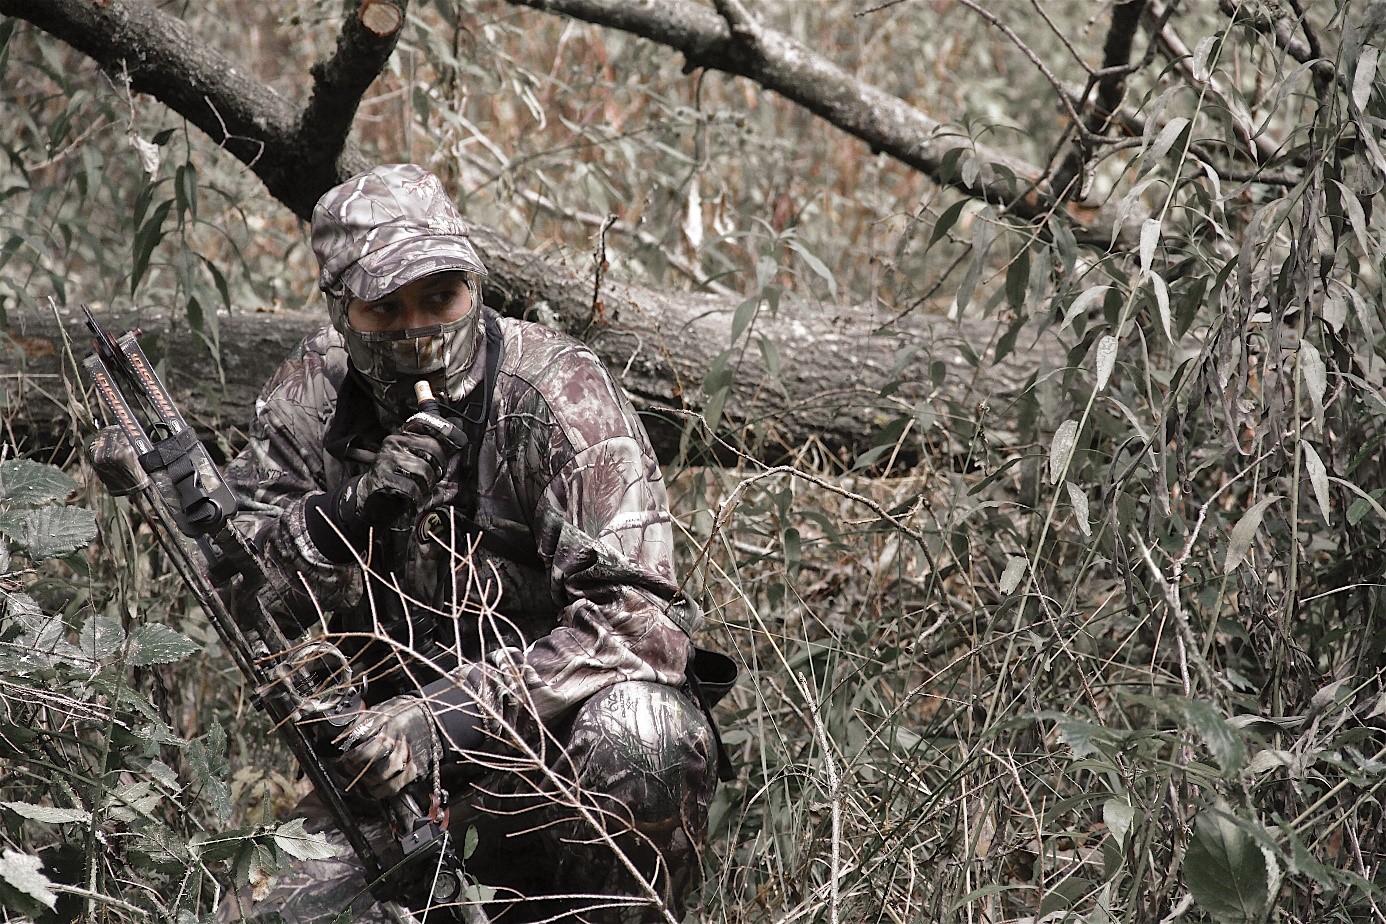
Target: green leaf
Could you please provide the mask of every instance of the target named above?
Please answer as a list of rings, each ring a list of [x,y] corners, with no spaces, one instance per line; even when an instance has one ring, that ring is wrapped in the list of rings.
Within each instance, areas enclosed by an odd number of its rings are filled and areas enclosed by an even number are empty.
[[[190,296],[187,303],[186,312],[192,330],[211,348],[213,355],[217,355],[219,348],[219,322],[216,310],[207,311],[203,309],[200,301],[194,296]]]
[[[228,284],[224,274],[214,262],[202,256],[202,261],[212,277],[215,286],[222,300],[223,306],[229,311],[231,307],[231,301]]]
[[[214,862],[227,859],[237,854],[249,843],[253,843],[253,837],[263,829],[257,828],[241,828],[220,831],[215,834],[200,831],[188,839],[188,846],[205,862]]]
[[[1010,556],[999,581],[999,590],[1004,595],[1010,595],[1015,591],[1024,575],[1028,562],[1023,556]]]
[[[1329,479],[1325,465],[1312,445],[1307,441],[1301,441],[1305,465],[1315,497],[1326,525],[1331,526],[1330,511]]]
[[[463,840],[463,848],[461,856],[463,860],[469,859],[474,853],[479,843],[479,834],[475,826],[469,826]]]
[[[24,459],[14,459],[0,463],[0,501],[6,506],[39,506],[63,500],[77,488],[76,482],[57,467]]]
[[[1298,366],[1310,396],[1315,422],[1322,430],[1324,413],[1324,399],[1327,387],[1327,370],[1321,355],[1314,345],[1306,340],[1301,342],[1298,354]]]
[[[1339,200],[1343,208],[1344,213],[1349,220],[1357,240],[1364,254],[1369,254],[1373,252],[1370,236],[1370,224],[1356,193],[1340,182],[1333,180],[1333,184],[1339,192]]]
[[[1077,317],[1084,313],[1103,300],[1112,287],[1104,284],[1087,289],[1074,299],[1066,311],[1060,325],[1060,330],[1066,329]]]
[[[1090,510],[1088,498],[1083,489],[1071,481],[1066,481],[1065,485],[1078,527],[1085,537],[1091,537]]]
[[[1356,107],[1360,111],[1365,109],[1370,99],[1378,67],[1379,49],[1373,46],[1368,46],[1363,48],[1354,73],[1352,88],[1352,100]]]
[[[1081,759],[1102,753],[1102,748],[1118,744],[1127,737],[1125,733],[1119,732],[1090,721],[1063,713],[1048,711],[1037,714],[1037,719],[1055,722],[1057,734],[1060,743],[1070,748],[1075,758]]]
[[[1167,284],[1160,274],[1152,272],[1148,274],[1157,306],[1158,312],[1162,327],[1168,340],[1173,343],[1175,339],[1170,305],[1170,299]]]
[[[733,317],[730,341],[733,344],[738,341],[756,315],[760,302],[759,297],[751,297],[742,301],[735,310]]]
[[[1062,479],[1067,469],[1076,445],[1079,428],[1078,421],[1068,420],[1059,425],[1051,443],[1048,466],[1050,484],[1058,484]]]
[[[1103,818],[1108,830],[1118,845],[1124,847],[1135,818],[1135,808],[1125,799],[1113,798],[1106,801],[1103,806]]]
[[[1201,39],[1195,48],[1191,63],[1195,80],[1201,83],[1209,79],[1219,56],[1221,49],[1222,32]]]
[[[136,234],[134,242],[134,259],[129,292],[134,295],[148,267],[150,259],[155,248],[164,236],[163,225],[175,201],[170,199],[161,203],[144,223]]]
[[[233,877],[236,884],[248,884],[253,891],[265,888],[268,884],[271,877],[278,867],[276,852],[270,845],[256,840],[251,840],[242,844],[233,862]]]
[[[1147,218],[1142,225],[1139,243],[1139,253],[1140,267],[1143,272],[1149,271],[1161,234],[1161,221],[1156,218]]]
[[[1281,495],[1271,495],[1258,502],[1244,514],[1231,531],[1227,555],[1224,565],[1224,574],[1230,574],[1242,563],[1260,526],[1266,510],[1272,504],[1281,499]]]
[[[52,882],[41,871],[43,863],[39,857],[6,848],[0,856],[0,878],[14,888],[51,909],[55,907],[57,897],[51,888]]]
[[[1029,288],[1031,262],[1028,249],[1023,249],[1015,256],[1007,270],[1005,280],[1005,290],[1008,303],[1015,311],[1020,312],[1024,307]]]
[[[67,555],[84,547],[96,536],[96,523],[91,511],[75,507],[49,506],[32,509],[10,510],[0,514],[0,531],[25,550],[31,559],[38,560]]]
[[[275,844],[288,855],[299,860],[314,860],[329,859],[337,856],[339,852],[337,848],[327,842],[323,833],[306,833],[303,818],[295,818],[277,827],[273,834]]]
[[[781,365],[778,351],[773,341],[762,336],[757,338],[758,344],[769,376],[773,379],[779,379]]]
[[[119,650],[126,637],[124,629],[116,619],[104,616],[95,616],[86,622],[79,635],[79,646],[83,656],[94,661],[99,661]]]
[[[813,254],[799,242],[794,240],[788,240],[788,247],[795,251],[814,273],[824,280],[828,287],[831,297],[835,300],[837,296],[836,280],[830,270],[817,256]]]
[[[994,362],[999,362],[1011,353],[1021,332],[1028,325],[1028,316],[1022,315],[1009,325],[1005,332],[998,338],[994,353]]]
[[[802,544],[800,532],[792,526],[784,530],[783,536],[784,560],[786,572],[793,576],[799,570],[802,558]]]
[[[143,771],[148,774],[156,783],[168,792],[176,793],[182,790],[182,785],[179,780],[176,771],[158,759],[152,759],[143,766]]]
[[[1193,701],[1185,704],[1185,712],[1190,724],[1200,736],[1225,775],[1231,775],[1245,766],[1247,759],[1247,749],[1237,730],[1207,701]]]
[[[178,208],[180,215],[186,213],[193,221],[197,221],[197,174],[195,164],[188,162],[179,166],[175,173],[175,185]]]
[[[1354,511],[1363,505],[1373,510],[1382,521],[1386,523],[1386,509],[1372,496],[1356,485],[1341,478],[1329,475],[1329,481],[1340,485],[1359,496],[1360,500],[1352,505],[1348,517],[1350,523],[1354,525],[1365,515],[1365,508],[1354,516]]]
[[[1152,163],[1161,159],[1165,156],[1181,133],[1190,125],[1190,120],[1182,115],[1173,119],[1162,128],[1147,151],[1146,158],[1147,163]]]
[[[1254,839],[1234,819],[1219,811],[1207,811],[1197,814],[1196,828],[1183,863],[1184,879],[1196,903],[1219,924],[1247,924],[1258,919],[1269,902],[1269,872],[1265,857]]]
[[[224,820],[229,816],[231,810],[230,795],[230,786],[227,780],[229,765],[226,757],[227,741],[225,731],[219,723],[214,723],[205,735],[192,741],[186,749],[187,761],[195,776],[195,788],[200,790],[203,798],[211,807],[218,818]]]
[[[91,813],[85,810],[77,809],[67,809],[21,802],[8,802],[0,802],[0,805],[24,818],[49,824],[88,823],[91,819]]]
[[[148,623],[138,627],[132,634],[131,639],[133,643],[129,662],[134,666],[144,666],[176,662],[199,650],[199,645],[166,625],[155,623]]]
[[[138,818],[150,818],[164,796],[154,789],[149,781],[139,780],[119,788],[110,793],[107,800],[106,809],[108,815],[115,820],[128,823]]]
[[[927,245],[926,250],[939,241],[956,223],[962,211],[972,200],[964,198],[956,202],[943,212],[935,224]]]
[[[1118,352],[1118,345],[1117,338],[1112,335],[1106,335],[1098,343],[1096,349],[1096,390],[1100,392],[1106,388],[1114,368]]]
[[[734,376],[734,372],[730,365],[734,353],[730,350],[723,350],[709,365],[703,385],[704,393],[710,396],[727,390],[730,386]]]

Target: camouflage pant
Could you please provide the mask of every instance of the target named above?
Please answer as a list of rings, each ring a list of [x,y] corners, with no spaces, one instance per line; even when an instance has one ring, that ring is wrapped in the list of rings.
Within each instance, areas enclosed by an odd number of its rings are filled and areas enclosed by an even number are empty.
[[[715,747],[709,723],[692,699],[680,690],[652,683],[626,682],[609,687],[587,700],[555,735],[543,764],[486,774],[454,795],[449,829],[460,842],[474,829],[478,844],[465,863],[467,874],[494,892],[485,907],[486,916],[499,924],[554,920],[597,923],[681,920],[688,896],[699,880],[709,801],[716,784]],[[296,924],[342,920],[375,923],[393,919],[366,894],[362,867],[315,798],[300,806],[310,831],[322,831],[342,852],[336,859],[298,862],[280,874],[267,893],[253,902],[244,891],[224,901],[219,920]]]

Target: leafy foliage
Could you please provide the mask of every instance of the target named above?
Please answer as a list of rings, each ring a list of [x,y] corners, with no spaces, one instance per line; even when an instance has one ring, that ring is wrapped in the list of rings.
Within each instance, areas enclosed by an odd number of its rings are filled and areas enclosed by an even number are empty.
[[[740,775],[719,791],[702,920],[1360,921],[1382,915],[1386,602],[1382,596],[1386,352],[1379,254],[1383,248],[1382,5],[1368,2],[1180,4],[1167,24],[1143,24],[1115,118],[1083,135],[1057,90],[1096,80],[1110,4],[750,3],[764,18],[868,80],[953,119],[947,131],[1056,167],[1078,150],[1085,190],[1042,226],[1013,219],[1003,203],[970,201],[825,130],[811,115],[716,74],[683,75],[677,58],[654,44],[489,2],[438,0],[415,10],[406,43],[364,111],[359,133],[382,157],[427,160],[456,185],[471,216],[577,261],[590,259],[609,216],[611,273],[651,284],[736,290],[728,341],[701,381],[706,420],[687,432],[692,460],[751,355],[776,379],[802,371],[757,321],[807,298],[840,299],[882,318],[956,312],[995,319],[993,340],[881,356],[894,381],[878,396],[876,445],[852,461],[831,458],[810,443],[789,465],[671,469],[685,565],[712,618],[709,634],[753,676],[720,707]],[[258,877],[301,846],[294,830],[261,828],[288,788],[231,769],[275,763],[235,699],[195,678],[217,662],[158,554],[113,524],[80,569],[73,561],[86,539],[60,474],[3,462],[5,535],[50,570],[6,573],[4,744],[19,770],[5,777],[0,898],[35,913],[76,898],[58,886],[97,881],[95,903],[117,917],[115,881],[139,880],[140,912],[211,909],[213,863],[228,883]],[[0,307],[76,300],[75,286],[177,307],[213,344],[220,313],[305,299],[312,275],[299,232],[206,142],[41,34],[0,23],[7,82],[0,110],[11,130],[0,175]],[[287,0],[226,20],[271,81],[291,86],[335,29],[336,5]],[[978,371],[1009,356],[1034,367],[1020,388],[985,396],[969,386]],[[1119,217],[1115,247],[1079,242],[1094,214]],[[961,176],[992,168],[961,149],[942,167]],[[165,716],[150,676],[184,696]],[[173,730],[177,712],[198,714],[196,735]],[[96,835],[142,846],[106,855]]]
[[[38,922],[123,916],[196,919],[221,890],[212,872],[223,866],[246,882],[254,865],[270,873],[288,858],[320,853],[327,845],[295,824],[225,828],[231,790],[226,735],[218,723],[194,739],[177,736],[166,713],[138,681],[141,671],[155,665],[167,671],[202,648],[168,624],[132,619],[115,598],[103,612],[90,601],[94,583],[73,568],[15,569],[16,556],[0,575],[0,693],[5,707],[0,729],[6,800],[0,802],[0,907]],[[0,462],[0,525],[22,552],[35,561],[83,550],[97,533],[91,509],[57,503],[79,490],[76,482],[56,467],[25,460]],[[71,596],[65,612],[52,612],[53,599]],[[209,837],[202,824],[209,819],[217,823],[216,837]],[[26,587],[50,601],[46,608]]]

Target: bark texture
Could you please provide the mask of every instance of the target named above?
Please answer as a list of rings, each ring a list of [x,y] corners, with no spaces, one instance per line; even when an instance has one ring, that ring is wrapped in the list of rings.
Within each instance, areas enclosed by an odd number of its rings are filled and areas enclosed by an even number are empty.
[[[896,457],[902,465],[917,460],[926,445],[947,444],[949,424],[962,417],[962,431],[981,402],[997,407],[1037,369],[1052,368],[1064,360],[1062,349],[1053,339],[1022,339],[1018,355],[991,366],[988,356],[998,328],[994,319],[951,321],[930,316],[886,328],[866,308],[784,303],[777,318],[758,318],[754,331],[773,343],[781,359],[779,375],[771,375],[756,345],[740,352],[718,430],[719,458],[732,457],[731,445],[769,463],[807,451],[849,460],[872,444],[882,427],[895,416],[926,407],[938,415],[943,428],[933,434],[915,429]],[[613,370],[643,415],[663,462],[708,442],[698,418],[709,402],[702,385],[715,357],[729,345],[735,302],[712,296],[678,296],[622,285],[603,285],[600,316],[591,319],[592,280],[552,269],[529,273],[531,286],[499,293],[495,306],[512,314],[523,305],[528,314],[581,335]],[[150,315],[100,318],[113,332],[141,326],[147,352],[166,369],[167,381],[194,424],[223,454],[239,447],[258,392],[276,366],[305,334],[326,322],[326,310],[235,314],[220,320],[224,384],[212,373],[208,351],[182,320]],[[91,432],[91,422],[69,416],[95,404],[78,397],[87,384],[76,372],[89,340],[77,310],[56,317],[13,315],[9,334],[0,334],[0,377],[5,381],[5,437],[25,453],[72,446]],[[526,251],[487,243],[486,255],[513,282]],[[893,371],[897,353],[907,345],[918,348],[913,360]],[[942,361],[948,371],[940,387],[933,386],[931,364]],[[692,426],[692,445],[685,446],[684,429]],[[969,363],[973,353],[982,358],[980,371]]]

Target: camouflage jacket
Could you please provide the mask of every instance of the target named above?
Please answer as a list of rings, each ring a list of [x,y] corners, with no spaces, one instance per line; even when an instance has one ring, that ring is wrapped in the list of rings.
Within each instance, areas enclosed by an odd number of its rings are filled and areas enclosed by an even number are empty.
[[[411,542],[401,581],[413,614],[441,622],[440,645],[454,657],[439,670],[473,678],[485,699],[514,722],[526,715],[547,723],[611,683],[627,679],[682,684],[696,610],[678,591],[673,568],[673,536],[664,483],[646,433],[623,392],[591,351],[570,337],[535,324],[500,318],[501,348],[496,381],[474,476],[456,458],[418,521],[426,542]],[[304,626],[359,632],[379,585],[366,581],[360,560],[335,565],[312,543],[305,519],[305,500],[367,470],[373,439],[385,436],[369,399],[350,374],[342,335],[326,327],[305,339],[272,377],[257,403],[248,444],[227,469],[243,505],[236,521],[261,551],[270,582],[262,598],[277,618]],[[355,434],[349,444],[328,446],[345,421]],[[478,547],[465,528],[470,520],[489,540]]]

